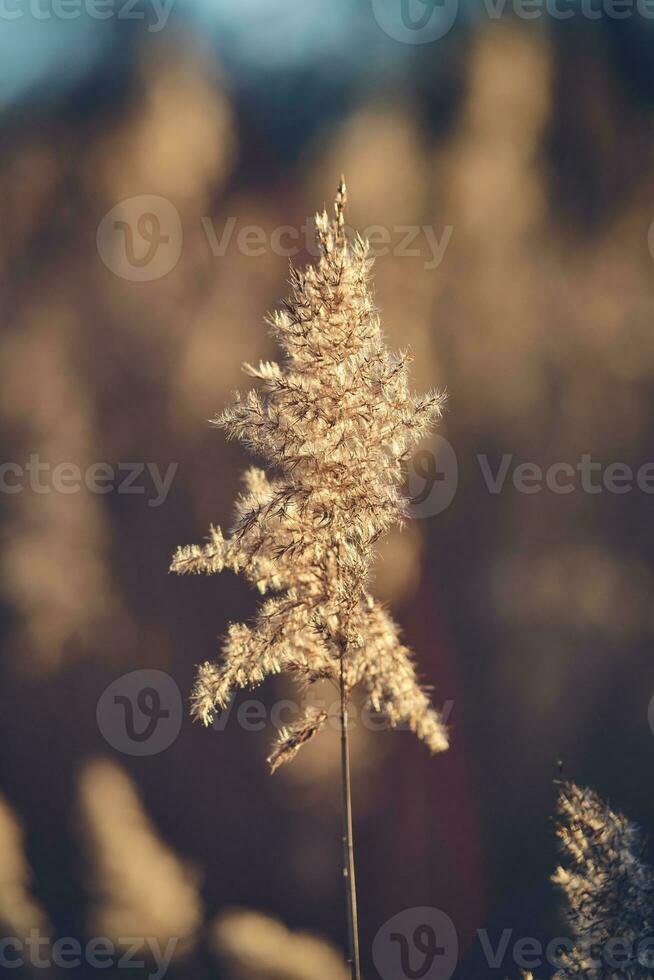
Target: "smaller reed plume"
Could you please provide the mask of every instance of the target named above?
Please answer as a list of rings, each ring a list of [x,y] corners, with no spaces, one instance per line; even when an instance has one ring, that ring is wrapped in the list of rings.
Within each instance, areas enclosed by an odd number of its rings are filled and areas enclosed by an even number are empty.
[[[593,791],[568,782],[562,785],[558,803],[560,821],[556,832],[562,844],[564,861],[552,878],[565,894],[567,919],[572,930],[573,949],[563,955],[562,967],[555,976],[560,980],[579,975],[594,980],[650,980],[654,974],[654,881],[651,870],[641,861],[642,843],[638,829],[622,815],[611,810]]]

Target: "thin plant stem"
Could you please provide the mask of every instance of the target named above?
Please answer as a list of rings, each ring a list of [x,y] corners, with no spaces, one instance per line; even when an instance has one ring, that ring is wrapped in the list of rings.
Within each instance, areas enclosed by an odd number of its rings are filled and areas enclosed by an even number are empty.
[[[348,961],[350,965],[352,980],[361,980],[355,869],[354,857],[352,820],[351,783],[348,726],[348,693],[346,689],[344,671],[344,651],[342,651],[340,665],[340,714],[341,736],[341,766],[343,821],[343,875],[346,887],[348,919],[348,928],[349,950]]]

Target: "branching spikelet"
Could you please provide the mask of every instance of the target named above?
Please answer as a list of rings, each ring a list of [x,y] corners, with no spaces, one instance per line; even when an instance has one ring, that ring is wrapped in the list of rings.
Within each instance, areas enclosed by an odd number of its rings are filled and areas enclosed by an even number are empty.
[[[557,869],[553,880],[564,891],[574,947],[565,957],[562,969],[556,974],[559,979],[581,976],[595,980],[647,980],[654,976],[654,882],[651,871],[641,860],[642,843],[637,828],[622,815],[614,812],[591,790],[567,782],[561,790],[558,807],[561,821],[557,829],[564,856],[564,864]]]
[[[302,717],[292,724],[281,729],[276,744],[267,760],[273,773],[282,763],[292,760],[302,746],[316,735],[324,723],[328,716],[326,711],[310,707]]]
[[[268,321],[284,355],[281,364],[265,362],[244,369],[261,384],[241,397],[216,420],[230,438],[237,438],[262,460],[266,469],[252,468],[245,475],[245,489],[237,501],[234,527],[227,539],[213,526],[206,545],[179,548],[170,567],[176,573],[213,573],[226,568],[242,573],[263,593],[276,593],[261,604],[253,626],[231,625],[220,664],[201,665],[193,696],[193,715],[210,724],[215,711],[225,707],[234,689],[255,686],[267,675],[287,670],[305,685],[324,678],[340,683],[342,665],[346,694],[358,683],[366,689],[370,706],[387,714],[391,725],[406,724],[435,752],[447,748],[446,730],[420,686],[409,654],[388,614],[367,592],[375,541],[394,524],[403,522],[408,501],[402,495],[403,463],[441,414],[443,398],[438,392],[416,397],[409,391],[407,353],[395,354],[386,348],[369,286],[371,265],[368,244],[359,238],[348,243],[344,227],[345,185],[341,181],[332,220],[325,212],[316,218],[319,260],[304,270],[291,269],[291,296]],[[273,768],[290,758],[318,730],[324,718],[309,712],[283,733],[269,760]]]

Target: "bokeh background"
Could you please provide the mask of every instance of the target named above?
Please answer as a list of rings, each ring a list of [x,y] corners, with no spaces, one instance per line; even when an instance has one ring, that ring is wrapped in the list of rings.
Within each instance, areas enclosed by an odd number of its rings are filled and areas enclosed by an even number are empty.
[[[388,918],[413,907],[438,907],[454,921],[459,941],[459,977],[517,976],[513,940],[564,935],[549,877],[556,859],[552,820],[558,772],[590,785],[647,829],[654,827],[652,696],[653,495],[641,491],[587,493],[517,492],[510,478],[517,463],[625,463],[635,470],[654,460],[654,270],[649,227],[654,217],[654,25],[644,16],[590,18],[574,5],[571,19],[502,17],[462,4],[450,29],[428,44],[390,36],[399,3],[298,0],[176,0],[164,24],[152,3],[64,20],[49,7],[5,5],[0,16],[0,416],[4,462],[73,463],[83,472],[95,463],[177,465],[169,494],[155,507],[147,472],[136,481],[145,493],[36,492],[29,487],[2,494],[0,742],[0,918],[5,936],[148,937],[178,940],[168,977],[319,980],[341,977],[345,927],[341,872],[337,740],[325,734],[271,778],[264,763],[272,731],[245,732],[232,716],[220,732],[183,722],[178,737],[163,751],[138,757],[116,749],[101,731],[95,711],[107,686],[134,669],[165,670],[186,700],[197,662],[214,657],[228,622],[249,617],[257,598],[235,577],[176,579],[166,573],[174,546],[203,539],[211,520],[227,526],[246,454],[206,423],[246,383],[239,364],[275,355],[262,318],[286,293],[289,256],[270,239],[281,226],[302,227],[332,196],[341,171],[349,183],[351,225],[389,235],[376,263],[376,294],[391,345],[412,347],[414,387],[448,387],[450,408],[440,431],[457,455],[458,483],[450,506],[426,505],[407,529],[381,545],[376,589],[402,624],[438,705],[451,707],[452,749],[433,759],[409,733],[352,732],[362,951],[366,977],[392,980],[372,957],[373,939]],[[509,951],[496,969],[485,960],[476,931],[486,928],[495,947],[504,929],[513,930]],[[146,976],[153,967],[95,970],[85,964],[53,976]],[[105,237],[97,231],[109,211],[130,225],[136,262],[129,262],[126,230]],[[494,495],[484,482],[480,454],[494,471],[510,456],[506,485]],[[289,693],[280,680],[259,691],[267,708]],[[252,225],[265,243],[252,247],[238,235]],[[401,245],[407,225],[418,230],[409,255]],[[424,227],[444,246],[436,263]],[[303,234],[294,261],[309,260]],[[411,491],[425,487],[416,465]],[[27,965],[13,976],[45,975]]]

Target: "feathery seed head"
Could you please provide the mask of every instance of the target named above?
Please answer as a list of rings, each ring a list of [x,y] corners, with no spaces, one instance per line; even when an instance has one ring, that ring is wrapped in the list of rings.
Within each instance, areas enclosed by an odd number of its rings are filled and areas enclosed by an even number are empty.
[[[407,502],[402,493],[402,465],[441,414],[444,398],[437,392],[415,397],[408,386],[408,355],[387,350],[369,284],[371,265],[368,244],[360,238],[349,244],[345,234],[346,187],[341,178],[331,219],[326,211],[315,218],[319,260],[304,270],[291,269],[291,296],[268,320],[283,355],[280,363],[245,364],[245,372],[260,384],[241,397],[216,420],[230,438],[238,438],[263,464],[245,473],[245,489],[236,502],[234,525],[228,538],[212,526],[207,544],[178,548],[170,569],[178,574],[219,572],[226,567],[241,573],[264,594],[272,594],[260,607],[253,626],[231,625],[220,663],[200,666],[193,696],[193,715],[208,724],[237,688],[256,686],[268,675],[288,670],[304,685],[326,677],[338,684],[342,667],[347,691],[362,683],[374,709],[385,712],[392,725],[406,724],[435,752],[447,748],[447,732],[417,680],[409,649],[401,644],[395,623],[369,593],[369,575],[376,539],[405,517]],[[269,761],[273,769],[293,756],[326,720],[311,710],[281,734]]]
[[[564,860],[553,876],[554,883],[560,886],[565,896],[567,917],[573,932],[574,948],[566,955],[562,969],[556,974],[560,980],[580,975],[595,980],[650,980],[654,973],[654,881],[651,870],[641,861],[642,845],[638,829],[621,814],[613,811],[591,790],[570,782],[562,785],[558,805],[560,822],[557,828]]]

